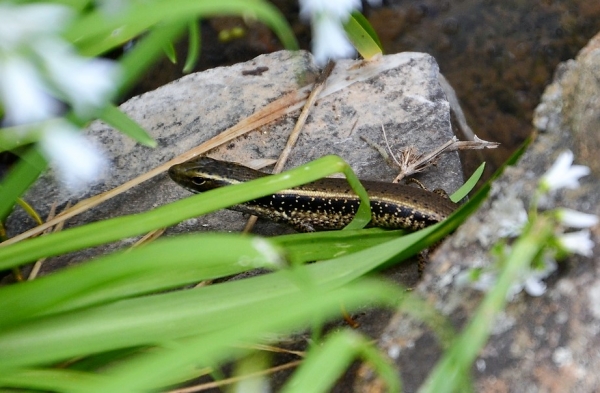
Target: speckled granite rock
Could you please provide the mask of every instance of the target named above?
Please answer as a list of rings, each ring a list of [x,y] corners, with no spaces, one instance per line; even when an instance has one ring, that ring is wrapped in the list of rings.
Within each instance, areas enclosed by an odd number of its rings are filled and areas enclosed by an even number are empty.
[[[43,176],[26,198],[44,215],[55,199],[61,207],[70,199],[74,202],[117,186],[163,163],[211,138],[291,91],[295,91],[311,83],[319,73],[308,53],[279,52],[261,56],[249,62],[190,75],[165,86],[132,99],[122,105],[121,109],[137,121],[157,140],[159,148],[151,149],[140,146],[101,122],[92,123],[88,132],[94,142],[106,149],[113,165],[110,172],[84,195],[67,196],[55,185],[52,176]],[[337,154],[347,160],[361,178],[391,181],[397,173],[359,136],[365,136],[383,146],[382,124],[394,151],[412,145],[424,152],[447,141],[452,135],[449,104],[438,81],[438,66],[431,56],[418,53],[401,53],[381,58],[375,64],[349,60],[339,62],[327,82],[321,97],[313,108],[287,166],[292,167],[328,154]],[[67,222],[66,228],[103,219],[145,211],[190,195],[187,191],[175,184],[164,173]],[[283,147],[298,115],[296,111],[210,152],[212,157],[245,163],[256,158],[276,158]],[[222,211],[196,219],[192,219],[168,229],[166,235],[194,231],[240,231],[247,220],[238,212]],[[462,184],[462,172],[457,153],[442,156],[436,166],[418,178],[430,188],[445,188],[450,193]],[[47,260],[41,274],[132,244],[135,238]],[[375,310],[360,320],[362,332],[375,337],[389,321],[391,311]],[[405,264],[388,273],[388,277],[412,286],[418,277],[416,267]],[[287,228],[259,221],[255,233],[268,235],[289,232]],[[8,223],[13,233],[25,230],[30,223],[17,211]],[[350,376],[339,388],[347,392],[354,380]],[[275,376],[273,383],[277,386],[279,378]]]
[[[159,148],[151,149],[140,146],[105,124],[97,121],[89,127],[89,134],[95,143],[106,149],[113,165],[110,172],[85,194],[69,198],[55,185],[51,176],[44,176],[28,194],[28,199],[44,216],[55,199],[61,207],[70,199],[74,202],[117,186],[196,146],[249,116],[269,103],[312,82],[319,73],[309,53],[283,51],[257,57],[252,61],[190,75],[124,103],[120,108],[142,125],[157,140]],[[362,178],[390,181],[395,175],[394,170],[387,167],[382,158],[359,137],[366,136],[383,145],[382,124],[394,149],[414,145],[423,151],[448,140],[452,135],[448,102],[437,80],[438,68],[434,59],[428,55],[417,53],[403,53],[384,57],[373,64],[347,60],[338,63],[317,103],[313,108],[288,164],[288,168],[328,154],[338,154],[348,161]],[[191,194],[176,185],[164,173],[135,188],[67,222],[68,227],[112,217],[145,211]],[[254,158],[277,158],[300,111],[296,111],[210,152],[213,157],[245,163]],[[246,220],[237,212],[223,211],[197,219],[189,220],[168,230],[168,234],[201,230],[240,231]],[[443,156],[437,166],[419,178],[430,188],[441,187],[452,193],[462,182],[462,174],[457,154]],[[49,260],[44,267],[46,271],[121,247],[121,243]],[[30,223],[19,211],[10,218],[9,227],[14,233],[24,231]],[[268,235],[288,230],[282,227],[260,222],[256,232]]]
[[[491,263],[490,248],[498,239],[498,218],[520,205],[527,206],[539,178],[549,167],[560,152],[569,149],[574,150],[576,163],[590,166],[594,174],[583,179],[581,188],[560,193],[554,201],[556,205],[600,215],[600,185],[598,181],[600,160],[598,154],[600,122],[600,35],[596,35],[576,58],[558,66],[554,82],[548,87],[536,112],[535,124],[540,133],[516,167],[507,168],[504,174],[493,186],[490,198],[437,252],[417,290],[460,329],[478,306],[482,296],[480,292],[457,285],[456,278],[459,273],[475,266],[486,266]],[[499,316],[490,340],[481,353],[473,370],[476,392],[600,392],[600,337],[598,333],[600,322],[600,257],[596,251],[592,258],[574,256],[565,261],[556,273],[547,280],[548,290],[541,298],[522,294]],[[442,352],[432,333],[405,315],[396,315],[380,338],[379,344],[388,354],[392,354],[403,378],[405,392],[415,392],[432,369]],[[379,392],[380,385],[367,368],[362,368],[356,391]],[[597,246],[600,235],[598,228],[593,228],[592,237]]]

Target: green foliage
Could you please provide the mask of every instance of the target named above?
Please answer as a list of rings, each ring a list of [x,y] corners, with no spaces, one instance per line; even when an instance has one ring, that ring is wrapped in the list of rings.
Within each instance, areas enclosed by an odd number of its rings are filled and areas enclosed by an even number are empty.
[[[382,45],[376,33],[366,18],[360,12],[353,12],[348,20],[344,25],[344,28],[350,41],[364,59],[368,60],[383,53]]]
[[[98,56],[119,48],[130,40],[139,40],[131,51],[126,52],[119,61],[121,68],[121,79],[117,90],[121,94],[127,91],[159,57],[164,54],[166,48],[172,48],[173,41],[178,38],[188,29],[192,35],[191,43],[197,43],[197,28],[190,27],[198,19],[214,16],[235,15],[253,18],[271,27],[287,49],[297,49],[298,45],[292,32],[284,17],[271,3],[261,0],[225,0],[217,2],[210,0],[162,0],[113,2],[114,9],[99,7],[93,8],[88,0],[70,0],[56,2],[70,7],[79,14],[64,33],[64,38],[76,46],[81,54],[93,57]],[[25,191],[47,166],[42,157],[34,159],[36,165],[22,164],[12,170],[6,180],[2,182],[0,193],[0,221],[4,220],[14,205],[16,198],[22,195]],[[148,134],[134,121],[110,105],[95,115],[144,145],[151,147],[157,145]],[[27,134],[27,138],[22,138],[23,132],[19,136],[18,129],[16,133],[9,133],[10,139],[5,135],[0,136],[0,151],[13,149],[24,143],[35,142],[39,135],[34,132]],[[190,51],[186,65],[187,70],[196,61],[197,52]],[[79,119],[70,114],[65,117],[69,117],[75,124],[85,125],[91,118]],[[33,151],[29,156],[38,154]]]
[[[339,172],[345,174],[351,186],[363,201],[354,220],[345,228],[352,229],[364,227],[370,220],[370,208],[366,192],[348,165],[337,156],[326,156],[287,172],[235,186],[235,191],[223,188],[209,193],[203,193],[139,214],[110,219],[67,230],[0,248],[0,269],[10,268],[42,258],[78,250],[141,234],[160,228],[173,225],[181,221],[266,195],[282,189],[293,187]]]
[[[116,107],[112,105],[109,105],[104,108],[103,112],[98,115],[99,119],[119,130],[139,143],[149,147],[156,147],[156,143],[146,132],[142,127],[122,112]]]
[[[348,310],[367,304],[400,305],[404,311],[426,321],[438,334],[441,342],[448,342],[453,335],[446,322],[422,302],[387,284],[364,279],[365,274],[414,254],[425,245],[433,243],[457,225],[458,221],[450,221],[397,239],[396,233],[377,230],[350,230],[327,234],[302,234],[278,237],[271,240],[227,234],[204,234],[165,239],[138,249],[113,254],[28,282],[0,288],[0,345],[0,382],[6,386],[66,391],[143,391],[182,381],[195,375],[186,365],[195,364],[211,367],[244,354],[233,343],[259,340],[266,331],[282,333],[326,320],[339,314],[341,303]],[[4,266],[13,266],[43,256],[55,255],[130,236],[273,192],[277,189],[291,187],[341,170],[353,183],[357,180],[342,160],[331,155],[286,173],[194,196],[145,213],[105,221],[0,248],[0,259]],[[333,339],[327,348],[340,348],[352,343],[336,367],[328,371],[326,385],[354,355],[365,356],[389,381],[389,367],[363,340],[342,334],[343,339]],[[269,274],[205,287],[164,292],[203,280],[223,277],[263,266],[277,271]],[[75,357],[103,360],[82,363],[74,370],[61,370],[46,366]],[[298,264],[317,257],[330,260],[303,266]],[[98,376],[93,370],[110,365],[111,372]],[[352,244],[351,249],[340,253],[345,244]],[[332,351],[328,349],[323,356],[329,357]],[[285,257],[294,263],[286,266]],[[326,250],[316,255],[314,249]],[[358,236],[366,239],[356,243]],[[123,351],[130,354],[123,359]]]
[[[400,288],[366,275],[406,259],[450,233],[482,202],[486,191],[480,192],[443,223],[400,237],[401,231],[362,229],[370,219],[368,196],[346,163],[330,155],[289,172],[194,196],[144,213],[101,221],[0,248],[0,269],[13,268],[40,258],[65,254],[131,237],[338,172],[343,172],[363,202],[355,219],[343,231],[282,236],[268,239],[250,236],[205,233],[163,239],[140,248],[112,253],[31,281],[0,287],[0,387],[66,392],[155,391],[194,378],[205,370],[245,356],[251,351],[238,344],[264,341],[267,334],[284,334],[311,326],[319,329],[324,321],[340,317],[341,306],[350,311],[369,305],[392,306],[427,323],[443,345],[451,348],[428,385],[437,389],[440,380],[467,371],[474,354],[487,338],[485,329],[469,328],[478,343],[456,363],[464,337],[455,342],[452,327],[430,305]],[[63,34],[84,55],[99,56],[135,39],[135,45],[119,59],[122,70],[118,93],[123,94],[165,51],[174,61],[173,42],[188,30],[191,42],[184,69],[190,71],[198,59],[200,34],[197,19],[220,15],[235,15],[256,19],[270,27],[289,50],[298,46],[284,17],[268,2],[260,0],[157,0],[124,2],[119,10],[96,9],[89,0],[63,0],[55,2],[71,6],[79,15]],[[400,391],[400,383],[391,364],[363,336],[343,329],[312,346],[303,365],[284,388],[285,392],[326,392],[357,356],[370,363],[392,391]],[[25,151],[20,162],[5,177],[0,188],[0,221],[5,219],[17,199],[47,166],[45,160],[34,146]],[[345,26],[350,39],[365,60],[382,53],[380,41],[364,17],[355,12]],[[109,104],[94,115],[147,147],[157,145],[138,124]],[[23,140],[16,140],[19,130],[8,130],[0,136],[0,150],[11,150],[35,141],[39,136],[33,133]],[[221,279],[257,268],[266,268],[270,273],[203,287],[191,287],[202,280]],[[83,127],[91,118],[77,118],[71,113],[65,116]],[[497,293],[493,299],[494,311],[503,306]]]
[[[46,167],[47,164],[45,159],[36,147],[30,147],[4,178],[0,186],[0,221],[4,222],[8,216],[17,200],[33,183],[39,176]]]

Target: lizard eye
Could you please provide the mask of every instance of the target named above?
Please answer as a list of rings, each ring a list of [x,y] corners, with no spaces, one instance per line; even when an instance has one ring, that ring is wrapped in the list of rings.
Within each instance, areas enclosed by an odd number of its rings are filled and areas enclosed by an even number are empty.
[[[207,182],[206,181],[204,178],[200,177],[193,177],[192,179],[192,183],[199,186],[200,186]]]

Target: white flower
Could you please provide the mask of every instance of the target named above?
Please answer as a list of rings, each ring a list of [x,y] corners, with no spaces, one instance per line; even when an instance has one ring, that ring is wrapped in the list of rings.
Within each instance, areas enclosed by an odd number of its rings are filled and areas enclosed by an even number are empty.
[[[50,34],[54,34],[60,31],[63,27],[73,16],[73,12],[70,8],[57,4],[37,3],[33,4],[12,5],[6,4],[0,5],[0,51],[12,51],[21,45],[26,45],[32,41]]]
[[[97,177],[104,167],[105,160],[96,148],[80,134],[75,126],[64,120],[50,120],[54,117],[60,116],[66,103],[84,120],[94,115],[93,111],[106,106],[117,85],[117,63],[106,60],[84,58],[77,55],[73,47],[60,36],[75,12],[67,6],[43,4],[9,5],[2,4],[0,8],[0,106],[4,111],[4,125],[18,126],[26,132],[40,133],[40,146],[46,157],[57,169],[57,174],[70,190],[75,191]]]
[[[545,293],[547,287],[543,280],[552,274],[557,268],[557,264],[555,260],[547,256],[543,262],[543,266],[535,267],[527,267],[516,282],[512,285],[507,294],[507,299],[511,300],[524,289],[530,296],[540,296]]]
[[[525,283],[524,286],[525,291],[531,296],[538,297],[545,293],[545,292],[547,288],[546,284],[540,279],[528,278]]]
[[[59,115],[62,108],[60,100],[70,105],[79,116],[86,117],[92,114],[92,110],[103,107],[108,101],[116,88],[117,70],[116,63],[106,60],[84,58],[77,55],[71,45],[64,41],[59,34],[73,15],[73,10],[64,6],[41,4],[0,6],[0,94],[1,104],[4,109],[6,125],[21,125],[45,120]]]
[[[343,23],[347,21],[353,11],[361,8],[361,0],[300,0],[300,14],[302,18],[311,19],[313,34],[312,45],[316,63],[323,66],[329,59],[333,59],[349,57],[355,54],[354,48],[349,41],[343,27]]]
[[[0,60],[0,98],[3,104],[5,113],[4,122],[5,125],[18,125],[45,120],[55,115],[60,109],[60,104],[48,94],[44,86],[43,82],[38,75],[37,71],[30,63],[23,59],[18,57],[8,57]]]
[[[593,255],[592,254],[594,244],[590,237],[590,231],[586,229],[581,231],[566,233],[558,236],[557,239],[561,247],[566,251],[570,253],[574,253],[589,257]]]
[[[314,15],[323,14],[328,14],[333,17],[337,17],[338,19],[347,20],[348,16],[356,9],[361,9],[361,0],[300,0],[300,16],[303,18],[308,18],[312,19]]]
[[[563,225],[574,228],[588,228],[597,225],[599,221],[598,216],[591,214],[584,213],[577,211],[565,208],[556,209],[556,214],[557,218]]]
[[[106,166],[106,160],[97,148],[82,135],[78,132],[79,130],[69,123],[63,120],[60,120],[47,123],[40,141],[40,145],[44,153],[57,170],[57,174],[69,190],[73,191],[77,191],[81,189],[89,183],[97,178]]]
[[[491,221],[496,228],[498,238],[499,237],[515,237],[521,234],[523,229],[528,221],[528,215],[522,200],[516,197],[511,195],[493,202],[491,213]]]
[[[117,84],[117,67],[114,62],[102,59],[89,59],[74,55],[70,46],[63,42],[55,39],[38,40],[34,45],[34,49],[45,62],[44,64],[49,76],[65,98],[77,113],[84,116],[89,114],[90,110],[101,107],[111,98]]]
[[[340,21],[330,17],[326,14],[322,14],[313,20],[313,53],[315,57],[315,62],[320,65],[324,65],[330,59],[335,59],[351,57],[355,55],[355,49],[349,41],[343,28]]]
[[[564,188],[574,189],[579,187],[578,179],[589,174],[590,170],[587,166],[577,165],[572,165],[573,161],[573,153],[568,150],[559,155],[555,162],[542,178],[540,182],[540,188],[542,192],[546,192]]]
[[[542,281],[557,269],[557,264],[555,260],[546,256],[542,266],[535,267],[529,266],[523,268],[520,275],[507,291],[506,298],[511,300],[524,289],[530,296],[541,296],[546,291],[546,284]],[[493,289],[498,280],[498,275],[502,273],[496,264],[484,270],[480,269],[471,269],[458,274],[456,280],[457,284],[464,286],[466,285],[483,292],[488,292]]]

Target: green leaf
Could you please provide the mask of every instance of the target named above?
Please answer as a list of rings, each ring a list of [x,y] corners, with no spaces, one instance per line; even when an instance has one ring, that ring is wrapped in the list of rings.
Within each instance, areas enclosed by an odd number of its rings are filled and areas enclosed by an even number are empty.
[[[286,254],[289,260],[294,264],[299,264],[310,261],[320,260],[324,260],[351,254],[400,237],[407,232],[400,230],[383,230],[379,228],[372,228],[368,229],[341,231],[330,231],[294,234],[274,237],[270,239],[273,243],[277,244],[286,249]]]
[[[42,135],[40,127],[13,126],[13,127],[0,128],[0,152],[9,151],[37,142]],[[0,117],[2,117],[1,112]]]
[[[162,54],[162,50],[163,46],[176,39],[184,32],[186,25],[180,21],[169,23],[163,23],[155,27],[149,32],[141,38],[137,39],[133,48],[125,53],[120,60],[120,63],[122,72],[119,93],[122,94],[129,90],[134,85]]]
[[[63,369],[14,369],[7,373],[0,373],[0,386],[16,388],[33,389],[43,391],[70,392],[85,392],[80,386],[94,385],[104,381],[101,376],[89,373]]]
[[[364,59],[368,60],[377,55],[382,54],[383,50],[377,34],[364,16],[359,12],[353,12],[348,20],[344,25],[344,28],[350,41]]]
[[[178,287],[206,280],[224,277],[260,267],[274,269],[282,267],[281,250],[273,246],[266,239],[228,234],[200,234],[160,240],[152,244],[136,249],[112,254],[75,267],[64,269],[53,274],[19,284],[0,287],[0,307],[3,311],[0,321],[0,328],[16,322],[42,315],[66,311],[121,299]]]
[[[188,37],[189,35],[188,51],[186,61],[183,70],[186,74],[191,72],[197,63],[199,57],[201,42],[201,33],[196,20],[189,21],[189,29]]]
[[[340,314],[339,306],[342,301],[349,309],[365,304],[366,299],[377,299],[379,304],[392,304],[401,299],[402,292],[380,282],[369,291],[373,297],[364,297],[365,293],[351,293],[352,284],[341,287],[335,282],[326,277],[315,277],[313,266],[304,266],[292,271],[280,271],[276,273],[194,289],[124,300],[110,304],[41,317],[0,330],[0,349],[3,355],[0,359],[0,374],[17,367],[27,367],[122,348],[166,343],[192,336],[204,337],[211,342],[211,336],[220,336],[220,347],[236,342],[234,337],[244,333],[252,324],[264,327],[283,325],[289,327],[289,319],[295,319],[297,323],[310,321],[325,309],[327,315]],[[310,283],[302,282],[303,278],[310,278]],[[232,336],[220,334],[226,331],[230,332]],[[274,314],[278,318],[267,318]]]
[[[124,113],[118,108],[109,104],[102,111],[99,115],[99,119],[112,126],[143,145],[154,148],[158,145],[149,134],[136,122]]]
[[[249,16],[253,17],[264,23],[271,28],[287,49],[297,49],[298,46],[292,31],[280,11],[268,2],[257,0],[222,0],[217,2],[212,0],[155,0],[150,1],[131,3],[117,15],[108,15],[100,10],[93,11],[76,21],[65,33],[66,38],[77,45],[83,54],[90,56],[96,56],[117,47],[134,38],[163,21],[184,20],[200,17],[206,18],[216,16],[232,15]]]
[[[474,188],[481,177],[484,171],[485,167],[485,163],[482,163],[477,169],[463,185],[454,193],[449,197],[454,203],[458,202],[467,196],[469,192],[471,192]]]
[[[282,393],[301,393],[306,392],[317,393],[321,392],[325,393],[330,391],[334,384],[342,375],[356,357],[360,357],[369,362],[386,382],[387,386],[386,392],[399,392],[401,389],[396,371],[392,364],[380,353],[368,339],[352,331],[345,330],[331,334],[321,345],[313,345],[307,354],[304,361],[299,368],[287,382],[282,390]]]
[[[177,62],[177,57],[176,52],[174,46],[172,42],[168,42],[163,45],[163,51],[171,63],[176,64]]]
[[[279,190],[294,187],[339,172],[344,173],[354,191],[359,195],[362,201],[354,219],[346,228],[355,229],[364,227],[370,220],[371,216],[367,193],[347,163],[337,156],[326,156],[281,174],[266,177],[242,184],[227,187],[196,195],[147,212],[100,221],[33,239],[29,239],[7,246],[0,246],[0,269],[9,268],[41,258],[78,250],[145,233],[152,230],[173,225],[184,220],[273,193]]]
[[[94,386],[90,392],[106,392],[125,387],[124,391],[146,391],[150,387],[163,384],[176,376],[183,377],[189,375],[186,364],[212,364],[240,351],[226,343],[254,340],[263,336],[265,331],[272,332],[282,332],[312,320],[322,320],[339,314],[339,306],[341,302],[352,310],[369,299],[368,304],[394,304],[397,296],[402,294],[395,288],[382,282],[366,280],[340,288],[331,290],[320,288],[307,289],[265,302],[258,308],[251,306],[238,317],[238,321],[244,321],[243,329],[233,324],[209,337],[200,334],[191,339],[147,355],[113,370],[109,375],[110,379],[106,385]],[[277,314],[277,318],[268,317]]]
[[[0,185],[0,221],[4,222],[11,211],[16,201],[35,181],[46,167],[47,164],[45,159],[40,153],[36,147],[31,147],[14,166],[6,176]]]
[[[260,299],[282,298],[287,299],[300,288],[328,287],[333,288],[344,286],[371,271],[419,252],[418,242],[433,243],[445,234],[431,227],[366,250],[328,261],[294,268],[290,271],[281,271],[267,275],[191,290],[126,300],[104,306],[37,318],[22,324],[12,324],[10,328],[0,331],[0,352],[7,355],[0,359],[0,367],[26,366],[38,362],[56,361],[64,357],[81,356],[87,353],[117,349],[125,345],[132,346],[145,345],[159,337],[166,340],[191,334],[207,334],[212,330],[218,331],[229,324],[236,324],[236,315],[241,312],[243,320],[254,315],[249,304]],[[422,303],[415,307],[410,301],[405,311],[421,316],[426,308]],[[427,318],[436,322],[434,328],[443,338],[447,333],[447,328],[433,318]],[[97,341],[98,336],[112,338],[105,341]],[[450,226],[443,231],[449,231],[454,228]],[[204,305],[201,309],[196,308],[198,304]],[[295,308],[290,303],[286,308]],[[68,340],[68,344],[61,340]]]

